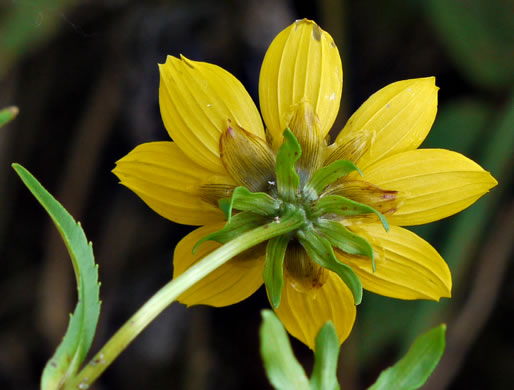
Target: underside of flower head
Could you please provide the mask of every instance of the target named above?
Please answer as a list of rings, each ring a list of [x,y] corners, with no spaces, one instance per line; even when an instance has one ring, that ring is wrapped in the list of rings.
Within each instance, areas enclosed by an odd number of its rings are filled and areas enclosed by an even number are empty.
[[[457,153],[440,149],[418,149],[432,126],[437,110],[437,88],[433,77],[405,80],[388,85],[371,96],[352,116],[331,145],[326,142],[339,108],[343,75],[340,54],[330,35],[310,20],[299,20],[279,33],[266,53],[259,80],[259,97],[264,125],[255,105],[242,85],[228,72],[212,64],[171,57],[159,67],[161,76],[159,95],[163,122],[173,142],[154,142],[140,145],[117,163],[114,173],[160,215],[179,223],[202,226],[185,237],[175,249],[174,277],[237,234],[267,223],[279,223],[293,217],[302,222],[292,230],[234,258],[182,295],[179,300],[188,305],[202,304],[226,306],[243,300],[265,283],[270,301],[289,332],[312,348],[319,328],[329,319],[333,321],[341,343],[348,335],[355,319],[355,303],[360,301],[361,288],[393,298],[438,300],[451,295],[451,276],[447,265],[434,248],[415,234],[401,227],[428,223],[454,214],[469,206],[496,184],[494,178],[474,162]]]

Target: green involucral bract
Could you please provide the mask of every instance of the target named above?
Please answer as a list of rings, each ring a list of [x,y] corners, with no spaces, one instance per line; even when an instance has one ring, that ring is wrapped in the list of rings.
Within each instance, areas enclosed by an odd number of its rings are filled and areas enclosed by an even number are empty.
[[[283,235],[269,240],[266,250],[266,259],[263,276],[264,282],[269,295],[270,302],[275,310],[279,307],[283,283],[283,267],[286,250],[289,242],[289,236]]]
[[[195,253],[199,246],[203,243],[210,240],[223,244],[235,238],[244,233],[269,222],[269,218],[250,212],[242,212],[233,216],[230,220],[224,227],[224,228],[216,232],[209,234],[197,242],[193,249],[193,253]]]
[[[303,191],[305,198],[312,200],[318,199],[319,195],[328,185],[352,172],[352,171],[357,170],[362,176],[362,172],[358,168],[353,162],[346,160],[338,160],[327,166],[320,169],[314,174],[305,187]]]
[[[375,272],[375,260],[372,246],[366,239],[351,232],[342,223],[345,217],[367,214],[376,214],[387,231],[389,227],[386,218],[374,208],[341,196],[324,194],[327,187],[351,172],[356,171],[363,174],[353,162],[345,160],[339,160],[314,172],[306,184],[302,185],[296,164],[302,154],[302,149],[295,135],[287,128],[283,134],[285,139],[276,156],[275,169],[275,181],[269,181],[269,192],[253,192],[242,186],[235,188],[230,198],[221,199],[218,204],[227,217],[227,223],[224,228],[203,238],[194,246],[193,253],[204,241],[211,240],[224,244],[242,234],[265,224],[274,223],[280,224],[293,218],[296,225],[269,240],[266,249],[266,257],[263,278],[273,309],[279,308],[285,276],[300,279],[300,284],[305,282],[308,289],[319,288],[325,281],[321,274],[309,275],[319,266],[335,273],[340,277],[352,292],[356,304],[360,304],[362,297],[362,286],[358,276],[350,267],[342,263],[336,258],[333,247],[352,255],[369,257]],[[310,260],[298,259],[287,249],[290,243],[296,248],[300,247]],[[311,260],[318,265],[314,267],[307,265]],[[284,273],[284,267],[288,269],[289,273]]]
[[[231,198],[224,198],[219,201],[220,207],[224,212],[227,218],[227,222],[231,221],[232,208],[236,209],[240,211],[250,211],[256,214],[264,216],[272,216],[276,215],[280,208],[281,203],[280,199],[276,199],[263,192],[252,193],[245,187],[240,186],[235,188]]]
[[[307,252],[311,259],[321,266],[334,272],[344,281],[351,291],[354,297],[355,304],[360,304],[362,299],[362,286],[360,280],[351,267],[342,263],[336,258],[332,247],[329,241],[316,233],[312,227],[307,227],[298,231],[298,237],[300,242]]]
[[[300,144],[292,132],[288,128],[284,132],[284,141],[277,154],[276,161],[276,177],[278,194],[283,201],[288,202],[293,202],[296,200],[300,183],[300,178],[296,171],[295,166],[296,161],[302,156],[302,150]]]
[[[347,253],[354,255],[360,255],[368,257],[371,259],[374,273],[376,269],[373,248],[369,242],[364,238],[353,233],[340,223],[326,219],[319,219],[315,224],[315,229],[329,241],[331,245],[340,249]]]
[[[315,204],[313,208],[313,217],[320,217],[326,214],[335,214],[343,216],[352,216],[375,213],[379,218],[383,225],[385,230],[388,231],[389,227],[387,220],[384,215],[373,208],[364,204],[352,200],[338,195],[326,195],[328,196],[321,197]]]

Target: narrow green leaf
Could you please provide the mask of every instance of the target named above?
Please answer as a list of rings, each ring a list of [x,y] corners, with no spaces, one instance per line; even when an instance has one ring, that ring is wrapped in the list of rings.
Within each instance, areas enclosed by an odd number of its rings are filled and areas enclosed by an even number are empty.
[[[368,390],[387,390],[391,389],[400,390],[414,390],[420,388],[424,384],[439,362],[445,348],[445,338],[446,324],[434,328],[417,338],[405,356],[394,365],[383,371],[375,383]]]
[[[283,132],[284,140],[277,154],[276,163],[277,189],[281,198],[286,201],[293,201],[296,197],[297,192],[300,184],[300,178],[297,173],[295,167],[296,161],[301,157],[302,153],[301,147],[298,141],[292,132],[288,128]]]
[[[374,213],[378,216],[383,225],[385,230],[388,231],[389,227],[386,217],[375,209],[369,206],[349,199],[338,195],[327,195],[319,199],[315,204],[313,208],[313,214],[316,218],[326,214],[336,214],[346,216],[351,216]]]
[[[321,329],[316,337],[315,356],[314,366],[312,375],[310,379],[311,387],[314,390],[339,390],[340,386],[337,379],[337,370],[340,347],[339,341],[334,324],[329,320]]]
[[[365,256],[371,258],[373,272],[375,272],[376,268],[373,249],[370,243],[365,238],[355,234],[348,230],[345,226],[338,222],[320,218],[315,223],[316,230],[322,235],[334,246],[349,254]]]
[[[282,235],[269,240],[267,245],[265,265],[263,275],[264,282],[273,308],[277,310],[280,304],[283,283],[283,267],[285,255],[289,239],[289,235]]]
[[[17,116],[19,111],[17,106],[11,106],[0,110],[0,127],[4,126],[6,124],[12,120]]]
[[[310,390],[309,382],[303,369],[296,359],[292,351],[288,336],[282,324],[273,312],[269,310],[264,310],[261,312],[263,319],[260,330],[261,346],[260,350],[267,376],[274,389],[279,390]]]
[[[316,171],[304,188],[304,196],[308,199],[312,200],[317,199],[319,195],[328,185],[345,176],[351,172],[357,170],[362,175],[362,173],[354,163],[348,160],[338,160],[327,166]]]
[[[193,255],[201,244],[207,241],[215,241],[223,244],[237,237],[242,234],[267,223],[271,219],[251,212],[243,212],[237,214],[230,219],[222,229],[206,236],[199,240],[195,245],[193,249]]]
[[[95,263],[92,248],[92,244],[88,242],[82,228],[55,198],[45,190],[39,182],[24,168],[18,164],[13,164],[13,167],[24,183],[49,214],[62,237],[70,255],[77,280],[78,302],[72,315],[65,336],[54,354],[45,367],[41,379],[41,389],[57,389],[75,374],[89,351],[96,329],[100,310],[98,272],[98,267]]]
[[[276,215],[280,209],[281,201],[273,198],[265,192],[258,192],[254,193],[250,191],[245,187],[240,186],[234,189],[231,199],[226,198],[219,201],[220,207],[224,212],[227,217],[228,222],[230,222],[232,211],[232,209],[243,211],[249,211],[264,216],[272,216]]]
[[[311,228],[306,228],[298,231],[297,235],[300,242],[311,258],[318,264],[334,272],[339,276],[352,292],[354,299],[356,305],[360,304],[362,299],[362,285],[359,278],[352,269],[352,268],[340,262],[335,255],[332,246],[328,240],[320,236]]]

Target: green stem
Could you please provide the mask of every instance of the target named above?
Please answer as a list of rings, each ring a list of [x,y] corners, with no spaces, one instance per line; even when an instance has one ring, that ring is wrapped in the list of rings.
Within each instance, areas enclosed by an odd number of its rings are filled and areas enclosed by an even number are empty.
[[[111,338],[80,372],[63,386],[64,390],[79,389],[87,389],[119,355],[146,327],[155,318],[184,292],[210,273],[238,254],[256,245],[275,237],[292,231],[300,227],[303,222],[303,216],[295,213],[278,221],[274,221],[254,229],[228,242],[208,255],[176,278],[170,281],[148,300]]]

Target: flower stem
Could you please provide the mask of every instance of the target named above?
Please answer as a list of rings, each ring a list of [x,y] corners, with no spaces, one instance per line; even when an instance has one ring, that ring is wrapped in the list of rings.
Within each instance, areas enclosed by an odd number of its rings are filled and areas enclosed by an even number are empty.
[[[184,292],[210,273],[238,254],[254,246],[277,236],[293,231],[302,225],[304,217],[297,213],[293,213],[279,221],[274,221],[243,234],[220,247],[205,257],[176,278],[170,281],[149,299],[112,337],[77,375],[69,379],[63,386],[64,390],[79,389],[87,389],[119,355],[149,324],[155,318]]]

